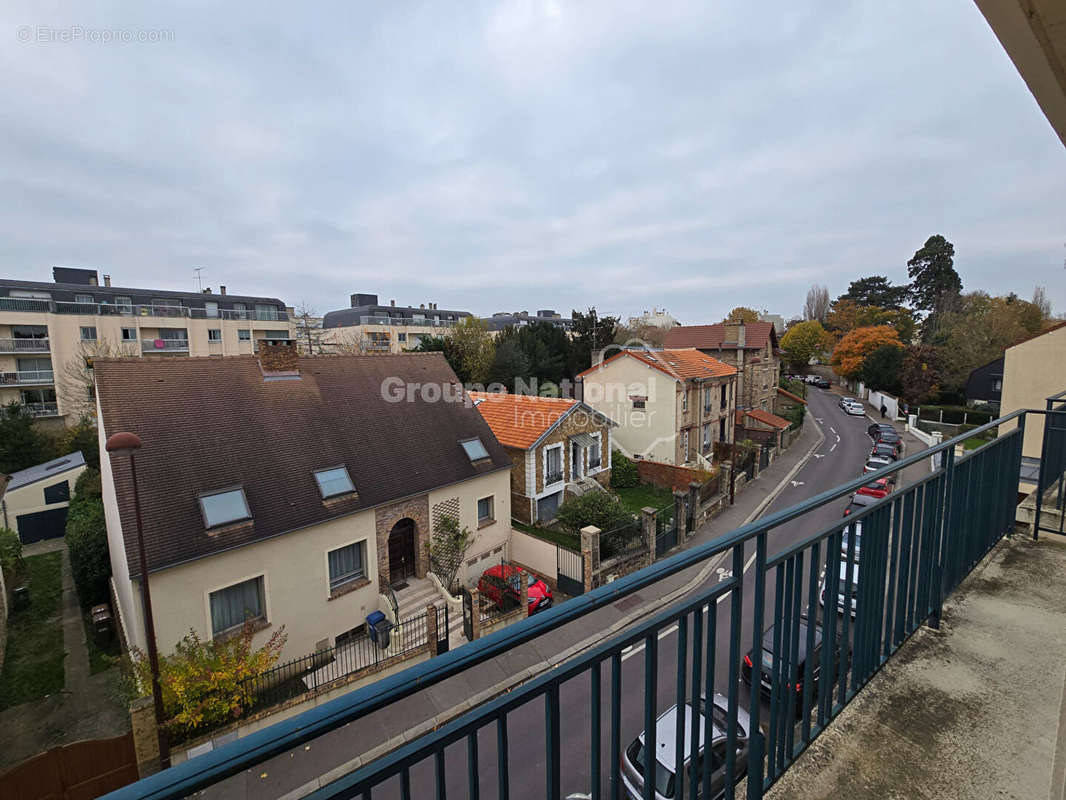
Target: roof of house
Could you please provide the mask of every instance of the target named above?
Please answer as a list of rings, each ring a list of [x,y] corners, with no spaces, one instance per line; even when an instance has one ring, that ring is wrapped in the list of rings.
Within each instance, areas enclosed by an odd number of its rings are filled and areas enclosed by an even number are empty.
[[[744,418],[748,417],[766,425],[782,430],[790,427],[791,423],[787,420],[770,412],[760,409],[736,410],[736,421],[739,425],[744,423]]]
[[[731,341],[728,335],[736,326],[728,326],[724,323],[709,325],[683,326],[668,329],[664,342],[665,346],[670,348],[691,347],[702,349],[712,349],[735,350],[739,348],[735,339]],[[773,322],[745,322],[745,349],[760,349],[766,346],[769,340],[772,348],[777,348],[778,344]]]
[[[440,353],[387,355],[300,357],[298,378],[280,379],[264,376],[256,357],[96,359],[94,366],[102,422],[108,435],[124,430],[138,434],[144,442],[135,459],[150,572],[265,539],[510,466],[512,462],[480,414],[466,402],[456,377]],[[243,486],[253,523],[206,532],[198,501],[202,493]],[[128,459],[118,453],[109,457],[124,525],[127,557],[135,574],[138,559],[132,525],[133,509]],[[313,472],[345,465],[357,493],[323,503]],[[405,394],[404,387],[414,384],[441,386],[454,401],[430,402],[431,395],[418,391]],[[471,463],[460,443],[476,437],[481,440],[490,458]]]
[[[600,369],[621,357],[631,357],[678,380],[726,377],[736,375],[737,369],[694,348],[682,348],[680,349],[646,350],[622,350],[601,363],[579,373],[578,377],[584,376]]]
[[[501,444],[508,447],[526,449],[534,446],[565,417],[576,409],[583,408],[589,413],[601,418],[607,424],[614,424],[601,413],[576,400],[504,393],[470,391],[469,395]]]
[[[807,401],[801,397],[783,388],[778,387],[777,391],[779,395],[783,395],[787,398],[793,401],[801,403],[807,406]]]
[[[1029,341],[1062,328],[1066,325],[1066,321],[1063,321],[1056,324],[1052,325],[1037,333],[1025,337],[1007,347],[1006,349],[1010,349],[1016,347]]]
[[[85,461],[82,453],[78,451],[60,457],[11,474],[7,489],[9,491],[58,475],[85,465]]]

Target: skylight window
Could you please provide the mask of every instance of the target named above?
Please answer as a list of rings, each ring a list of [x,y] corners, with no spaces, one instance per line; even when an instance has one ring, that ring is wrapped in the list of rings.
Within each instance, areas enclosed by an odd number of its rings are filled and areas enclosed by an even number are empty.
[[[344,465],[336,468],[321,470],[314,473],[323,499],[355,491],[354,486]]]
[[[462,446],[468,457],[473,462],[489,458],[489,453],[479,438],[475,438],[461,442]]]
[[[199,500],[206,528],[210,528],[250,518],[251,516],[243,488],[238,488],[199,496]]]

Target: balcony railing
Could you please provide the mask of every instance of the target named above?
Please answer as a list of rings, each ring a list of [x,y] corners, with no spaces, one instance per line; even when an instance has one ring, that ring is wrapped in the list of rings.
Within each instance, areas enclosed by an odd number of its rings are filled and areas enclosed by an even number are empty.
[[[548,486],[563,480],[563,473],[561,469],[559,470],[547,472],[545,479],[545,485]]]
[[[143,339],[141,342],[141,348],[143,353],[154,352],[176,352],[189,350],[189,343],[188,339]]]
[[[644,590],[661,591],[661,581],[693,569],[720,566],[718,581],[703,583],[654,616],[635,623],[550,669],[442,724],[425,725],[425,733],[306,794],[315,800],[386,795],[452,797],[477,796],[469,781],[492,779],[494,794],[559,798],[579,792],[602,798],[623,796],[621,763],[639,729],[645,738],[633,774],[656,775],[656,754],[668,744],[678,753],[720,729],[725,735],[724,765],[703,757],[701,770],[679,770],[673,777],[673,797],[695,796],[691,781],[702,782],[706,798],[713,778],[733,800],[736,783],[746,775],[748,800],[757,800],[842,710],[913,632],[926,623],[938,628],[944,599],[1013,525],[1025,418],[1039,411],[1020,411],[755,521],[703,545],[687,549],[495,633],[232,742],[113,793],[107,798],[180,798],[216,784],[371,714],[571,623],[587,624],[589,614]],[[826,509],[867,483],[915,465],[929,473],[843,521],[824,522]],[[802,651],[820,654],[819,680],[798,680]],[[989,443],[956,459],[955,448],[966,438],[994,431],[1000,435]],[[535,760],[544,780],[518,786],[510,774]],[[657,717],[667,709],[675,712],[668,742],[658,742]],[[717,691],[724,695],[722,713],[708,714],[699,699]],[[772,627],[773,654],[764,661],[764,632]],[[748,663],[759,672],[746,688],[741,679]],[[861,537],[847,534],[855,522],[862,522]],[[705,714],[688,713],[694,700]],[[764,698],[770,706],[764,725]]]
[[[35,417],[41,417],[58,416],[58,406],[56,402],[40,402],[38,403],[25,403],[24,406],[31,415]]]
[[[362,316],[360,319],[360,324],[366,326],[390,326],[413,327],[447,328],[452,327],[456,324],[456,320],[443,320],[371,316]]]
[[[145,316],[179,318],[269,321],[288,321],[288,313],[279,309],[246,309],[242,310],[220,309],[212,311],[202,308],[190,308],[177,304],[84,303],[27,298],[0,297],[0,311],[22,311],[69,314],[115,316]]]
[[[0,353],[26,353],[30,352],[41,353],[46,353],[50,351],[50,342],[48,338],[0,338]]]
[[[54,370],[23,370],[21,371],[0,373],[0,384],[7,385],[50,384],[54,383]]]

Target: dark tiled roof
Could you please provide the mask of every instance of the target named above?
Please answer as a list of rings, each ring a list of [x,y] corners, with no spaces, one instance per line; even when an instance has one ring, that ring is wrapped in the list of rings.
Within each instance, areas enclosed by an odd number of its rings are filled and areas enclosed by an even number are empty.
[[[711,325],[681,326],[668,329],[663,346],[670,348],[694,347],[700,349],[737,349],[736,340],[727,343],[727,326],[722,323]],[[762,349],[770,340],[772,348],[777,348],[778,344],[773,324],[769,322],[745,322],[745,349]]]
[[[463,402],[426,402],[418,397],[412,402],[389,403],[382,396],[382,382],[395,377],[406,383],[458,385],[457,378],[440,353],[367,356],[335,356],[299,358],[300,379],[266,380],[255,357],[98,359],[93,364],[106,434],[127,430],[140,435],[144,445],[135,458],[150,571],[209,555],[510,466],[510,459],[477,409]],[[205,531],[198,503],[200,493],[243,485],[254,523],[211,535]],[[138,574],[128,458],[116,453],[111,459],[131,570]],[[312,472],[345,464],[358,496],[324,505]],[[466,455],[459,441],[479,436],[491,457],[475,467]]]
[[[202,301],[206,300],[219,303],[223,306],[228,302],[260,303],[274,305],[283,310],[285,305],[279,298],[226,294],[193,292],[112,286],[75,284],[71,283],[26,281],[0,278],[0,295],[6,295],[13,289],[36,290],[50,293],[53,299],[59,300],[72,299],[74,294],[90,294],[98,298],[97,303],[106,297],[113,302],[113,297],[133,296],[135,303],[141,302],[135,298],[162,298],[195,301],[202,307]]]

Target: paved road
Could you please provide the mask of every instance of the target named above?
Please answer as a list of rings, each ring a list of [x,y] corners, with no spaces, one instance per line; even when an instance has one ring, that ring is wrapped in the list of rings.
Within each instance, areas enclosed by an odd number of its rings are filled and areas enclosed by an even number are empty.
[[[822,427],[826,440],[762,514],[791,506],[859,475],[871,444],[866,432],[870,418],[845,415],[837,406],[838,394],[811,388],[808,409]],[[590,684],[586,675],[561,687],[561,760],[563,795],[590,791]],[[511,798],[541,798],[545,795],[544,754],[545,711],[543,701],[536,701],[510,714],[508,727]],[[646,654],[641,644],[623,654],[621,724],[623,748],[642,730],[645,664]],[[846,500],[841,499],[769,533],[768,554],[774,554],[840,519]],[[659,633],[657,651],[658,674],[657,708],[664,710],[675,701],[677,665],[677,629],[675,625]],[[491,726],[480,733],[478,750],[481,797],[497,797],[496,729]],[[727,693],[729,672],[729,602],[717,605],[717,638],[715,650],[715,689]],[[453,745],[446,754],[448,797],[471,797],[467,780],[467,746],[465,742]],[[609,773],[609,699],[610,667],[603,665],[601,772],[604,792]],[[430,762],[412,770],[412,797],[433,796],[435,776]],[[755,581],[747,579],[743,590],[743,608],[751,609]],[[773,609],[775,581],[768,575],[766,609]],[[373,792],[376,797],[399,796],[398,785]],[[743,615],[743,641],[751,642],[750,617]],[[721,530],[695,535],[695,544],[720,535]],[[720,579],[715,575],[696,591],[707,590]],[[745,554],[745,564],[751,567],[753,544]],[[747,706],[747,689],[741,692],[741,704]],[[763,724],[769,719],[764,709]]]

